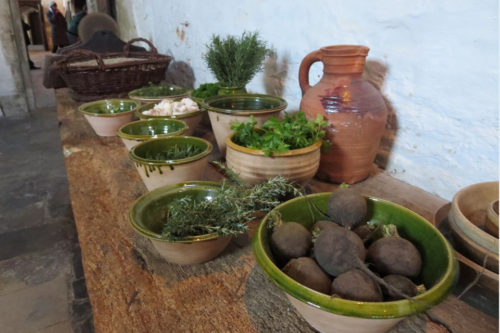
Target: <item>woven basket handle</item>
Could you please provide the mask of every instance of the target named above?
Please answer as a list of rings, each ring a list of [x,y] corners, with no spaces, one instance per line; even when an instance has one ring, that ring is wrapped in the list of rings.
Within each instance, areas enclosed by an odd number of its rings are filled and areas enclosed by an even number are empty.
[[[128,56],[130,52],[129,49],[132,43],[140,41],[145,42],[150,48],[150,52],[154,54],[158,54],[157,50],[151,42],[151,41],[148,40],[144,38],[135,38],[130,40],[124,45],[124,46],[123,50],[127,56]]]
[[[99,70],[104,70],[104,66],[105,66],[102,58],[101,55],[92,51],[83,49],[76,49],[68,52],[61,60],[57,62],[57,65],[62,67],[66,71],[68,67],[69,60],[78,56],[83,56],[81,55],[92,57],[97,61],[98,66]]]

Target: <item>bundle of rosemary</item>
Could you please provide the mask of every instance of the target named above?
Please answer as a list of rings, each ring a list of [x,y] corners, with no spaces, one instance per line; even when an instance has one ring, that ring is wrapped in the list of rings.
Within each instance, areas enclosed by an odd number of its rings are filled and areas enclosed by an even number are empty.
[[[219,163],[215,163],[224,169],[229,178],[222,181],[221,188],[210,201],[200,201],[187,196],[173,201],[167,206],[168,212],[161,236],[167,240],[179,240],[187,237],[215,233],[222,235],[237,235],[245,232],[249,229],[246,224],[256,218],[256,214],[269,211],[285,200],[301,195],[298,188],[281,176],[274,177],[251,187],[246,187],[242,181],[230,170],[224,167]]]
[[[267,48],[266,43],[260,39],[257,32],[252,33],[244,32],[241,37],[228,36],[224,39],[217,35],[213,36],[210,43],[207,46],[207,52],[204,57],[208,67],[216,77],[222,87],[243,87],[253,78],[255,74],[263,69],[263,62],[266,56],[270,55],[271,50]]]

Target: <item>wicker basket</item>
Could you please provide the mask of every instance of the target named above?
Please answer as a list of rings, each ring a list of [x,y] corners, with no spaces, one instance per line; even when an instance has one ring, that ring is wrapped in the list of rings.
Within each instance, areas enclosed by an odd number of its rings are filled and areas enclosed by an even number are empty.
[[[54,65],[69,88],[71,88],[77,95],[84,96],[105,96],[129,92],[134,89],[140,88],[150,82],[157,83],[163,80],[172,57],[166,55],[158,54],[157,50],[150,41],[142,38],[137,38],[131,40],[124,45],[123,52],[107,53],[100,54],[88,50],[78,49],[71,51],[60,60],[55,63]],[[129,51],[130,45],[138,41],[142,41],[148,44],[150,48],[150,52],[133,52]]]

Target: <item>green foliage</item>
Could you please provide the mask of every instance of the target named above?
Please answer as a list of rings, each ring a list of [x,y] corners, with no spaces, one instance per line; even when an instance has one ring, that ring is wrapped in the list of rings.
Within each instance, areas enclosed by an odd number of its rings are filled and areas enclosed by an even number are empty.
[[[260,40],[257,32],[252,33],[244,32],[241,37],[228,36],[224,39],[217,35],[212,36],[211,42],[207,45],[207,52],[204,56],[207,65],[222,86],[233,87],[246,85],[254,76],[255,74],[263,69],[263,60],[272,52],[267,47],[265,42]]]
[[[163,229],[162,237],[167,240],[178,240],[190,236],[196,236],[215,232],[220,235],[238,235],[248,230],[247,223],[255,219],[258,213],[268,212],[283,201],[291,197],[300,196],[301,192],[284,178],[280,176],[271,178],[250,188],[246,187],[241,180],[235,179],[234,172],[229,179],[224,179],[220,190],[211,201],[199,201],[187,196],[176,200],[169,204],[167,217]]]
[[[300,111],[294,114],[287,114],[283,120],[279,120],[273,117],[266,121],[260,129],[256,127],[256,122],[252,115],[247,123],[234,122],[230,127],[235,133],[232,140],[237,144],[249,148],[263,150],[267,156],[286,152],[291,149],[297,149],[307,147],[324,138],[326,134],[324,129],[328,124],[320,114],[315,120],[307,120],[304,112]]]
[[[198,88],[192,91],[191,94],[193,97],[202,98],[206,98],[210,97],[215,96],[217,95],[220,87],[219,83],[204,83],[206,84],[201,84]]]
[[[167,149],[160,152],[154,153],[155,154],[148,152],[144,155],[146,159],[157,160],[177,160],[197,155],[203,152],[204,148],[190,144],[186,144],[182,145],[175,144]]]

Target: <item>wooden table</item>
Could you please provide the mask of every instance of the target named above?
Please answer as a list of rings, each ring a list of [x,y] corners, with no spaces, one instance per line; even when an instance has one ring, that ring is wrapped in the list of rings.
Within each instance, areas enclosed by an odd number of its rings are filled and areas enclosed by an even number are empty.
[[[105,138],[97,136],[82,115],[77,112],[78,104],[71,99],[67,89],[59,89],[56,93],[62,143],[73,211],[82,253],[82,261],[97,332],[314,332],[289,303],[282,292],[268,280],[256,264],[247,237],[236,238],[217,259],[202,265],[182,266],[167,263],[159,257],[149,241],[135,233],[129,225],[127,214],[134,201],[147,191],[128,156],[126,148],[118,137]],[[446,201],[393,178],[385,172],[374,169],[373,174],[366,180],[353,186],[360,193],[379,197],[405,206],[430,220],[434,214]],[[482,312],[452,295],[433,310],[457,332],[498,332],[498,319]],[[425,316],[419,315],[405,320],[390,332],[442,332],[443,328],[427,320]],[[315,192],[330,191],[337,186],[314,180],[310,187]],[[207,180],[218,180],[222,177],[212,166],[206,172]],[[212,132],[197,133],[214,142]],[[216,151],[211,158],[217,158]]]

